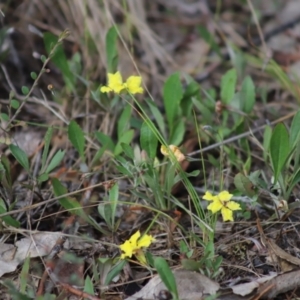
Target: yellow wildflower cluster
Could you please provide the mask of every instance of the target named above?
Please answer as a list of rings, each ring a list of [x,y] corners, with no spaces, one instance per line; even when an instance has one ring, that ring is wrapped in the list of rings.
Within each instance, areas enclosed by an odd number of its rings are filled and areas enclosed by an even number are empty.
[[[183,154],[177,146],[173,145],[169,145],[168,147],[162,144],[160,150],[163,155],[169,157],[171,152],[173,153],[175,157],[178,162],[182,162],[185,158],[184,154]]]
[[[212,211],[213,214],[216,213],[221,210],[221,213],[224,221],[233,221],[233,211],[237,210],[241,210],[240,204],[237,203],[229,200],[234,196],[227,191],[223,191],[218,194],[219,195],[213,196],[210,192],[206,192],[204,196],[203,195],[203,199],[208,201],[212,201],[212,203],[208,205],[207,209]]]
[[[121,259],[125,259],[127,257],[131,258],[133,254],[134,254],[139,261],[143,264],[146,264],[146,259],[144,254],[142,248],[146,248],[150,246],[150,245],[155,239],[150,235],[145,234],[141,237],[140,231],[137,231],[136,233],[131,236],[129,240],[126,240],[123,244],[119,246],[123,253],[121,255]]]
[[[115,74],[109,73],[108,74],[108,82],[107,86],[103,86],[99,89],[102,93],[115,92],[113,93],[119,94],[126,91],[132,94],[143,93],[144,90],[141,86],[142,78],[139,76],[130,76],[124,83],[121,74],[118,70]]]

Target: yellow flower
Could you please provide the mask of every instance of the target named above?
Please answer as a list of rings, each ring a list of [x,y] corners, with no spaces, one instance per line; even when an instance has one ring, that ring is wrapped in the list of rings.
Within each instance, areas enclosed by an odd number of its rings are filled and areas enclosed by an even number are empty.
[[[108,74],[108,85],[106,86],[101,87],[100,91],[103,93],[114,92],[118,94],[124,89],[124,85],[123,82],[122,77],[119,71],[118,70],[115,74],[109,73]]]
[[[174,145],[169,145],[167,148],[165,145],[161,145],[161,146],[160,150],[163,155],[168,157],[169,155],[170,157],[170,150],[174,155],[175,157],[178,162],[182,162],[185,158],[184,154],[182,153],[178,147]]]
[[[213,214],[216,213],[221,210],[222,216],[224,221],[233,221],[233,211],[237,210],[241,210],[240,204],[237,203],[229,200],[234,196],[227,191],[223,191],[218,194],[219,195],[213,196],[210,192],[206,192],[204,196],[203,195],[203,199],[208,201],[212,201],[212,203],[208,205],[207,209],[212,211]]]
[[[124,84],[124,86],[127,90],[129,92],[132,94],[142,93],[140,94],[142,94],[144,90],[143,89],[141,86],[142,78],[139,76],[130,76]]]
[[[143,93],[144,90],[141,86],[142,78],[139,76],[130,76],[124,84],[121,73],[118,70],[115,74],[109,73],[108,74],[108,82],[107,86],[102,86],[99,90],[103,93],[114,92],[117,94],[119,94],[126,90],[130,93],[133,94],[139,93]]]
[[[150,245],[155,239],[150,235],[145,234],[141,237],[140,231],[137,231],[136,233],[131,236],[129,240],[126,240],[123,244],[119,246],[123,253],[121,255],[121,259],[125,259],[127,257],[131,258],[133,254],[137,257],[137,258],[142,264],[146,264],[146,259],[144,254],[142,250],[142,248],[146,248],[150,246]]]

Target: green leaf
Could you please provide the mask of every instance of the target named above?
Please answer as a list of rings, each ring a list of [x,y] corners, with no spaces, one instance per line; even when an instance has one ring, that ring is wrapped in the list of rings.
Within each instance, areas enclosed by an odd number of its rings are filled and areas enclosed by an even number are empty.
[[[195,271],[199,272],[199,271],[203,265],[202,264],[201,262],[197,261],[196,261],[193,259],[181,259],[180,264],[181,262],[182,267],[186,270]]]
[[[42,63],[46,63],[45,62],[47,59],[45,55],[41,55],[40,60],[41,58]]]
[[[146,151],[150,159],[154,159],[156,157],[158,141],[156,136],[154,132],[151,129],[146,122],[143,122],[143,123],[140,130],[140,140],[141,148]]]
[[[145,100],[147,103],[151,112],[155,119],[155,121],[156,121],[160,131],[164,137],[166,133],[165,123],[164,118],[162,114],[158,108],[155,102],[150,99],[148,99],[146,98]]]
[[[194,96],[198,96],[200,91],[200,88],[199,83],[194,80],[192,79],[194,78],[189,78],[189,82],[184,92],[183,99],[187,100],[186,101],[190,100],[190,98]]]
[[[25,294],[27,285],[29,269],[30,265],[30,254],[28,254],[28,255],[23,263],[23,265],[20,276],[20,292]]]
[[[59,199],[58,200],[60,204],[60,205],[71,213],[74,214],[79,215],[84,218],[86,218],[86,217],[79,202],[76,200],[68,197],[64,197]],[[57,178],[54,178],[51,180],[54,193],[56,197],[62,196],[68,193],[67,189],[63,186]]]
[[[11,144],[9,147],[10,150],[12,154],[15,158],[26,171],[29,172],[29,161],[27,155],[22,149],[15,145]]]
[[[105,281],[104,285],[106,285],[110,284],[111,281],[122,271],[124,267],[127,262],[126,260],[120,260],[116,265],[112,267],[110,271],[108,273],[106,279],[105,277]]]
[[[84,290],[84,292],[91,294],[94,294],[94,286],[92,281],[90,277],[87,275],[85,279]]]
[[[41,170],[44,171],[45,166],[49,150],[49,148],[53,132],[53,127],[51,126],[50,128],[49,126],[45,135],[44,141],[44,145],[42,157],[42,165]]]
[[[181,118],[181,119],[177,120],[179,121],[174,126],[174,130],[172,133],[171,137],[169,141],[169,144],[178,145],[180,145],[183,140],[183,139],[185,132],[185,120]]]
[[[44,173],[38,176],[38,182],[41,183],[47,181],[49,179],[49,175],[45,173]]]
[[[22,86],[21,88],[21,92],[22,90],[23,95],[27,95],[29,92],[29,88],[26,86]]]
[[[300,109],[295,115],[293,118],[292,123],[290,129],[290,137],[289,141],[291,149],[294,147],[299,140],[300,132]]]
[[[254,190],[254,186],[253,184],[248,177],[247,177],[240,173],[239,173],[235,175],[234,179],[234,183],[236,187],[240,192],[249,196],[250,197],[254,197],[252,196],[256,195],[256,191]]]
[[[255,103],[255,87],[253,82],[250,76],[246,76],[244,80],[243,81],[240,93],[240,100],[242,105],[241,106],[242,111],[246,113],[250,113],[252,110]]]
[[[1,112],[0,117],[3,121],[8,122],[9,121],[9,117],[8,114],[4,113],[2,113]]]
[[[112,219],[112,208],[110,204],[108,203],[99,203],[98,208],[98,212],[100,215],[105,221],[108,227],[111,229],[113,228]]]
[[[120,138],[114,150],[114,155],[116,156],[120,154],[123,150],[121,144],[123,143],[128,144],[132,141],[134,134],[134,130],[131,129],[124,133]]]
[[[127,156],[131,159],[134,160],[134,152],[131,146],[127,144],[123,143],[121,143],[121,145],[122,149]]]
[[[84,134],[80,126],[73,120],[69,123],[68,128],[68,135],[69,139],[74,147],[78,152],[82,160],[84,161],[84,157],[85,139]]]
[[[117,170],[124,175],[129,177],[133,175],[132,174],[128,169],[123,166],[118,165],[117,167],[116,165]]]
[[[98,149],[96,153],[93,157],[91,164],[90,163],[91,168],[97,164],[100,163],[98,162],[102,160],[101,159],[106,149],[105,147],[101,147],[99,150]]]
[[[298,169],[298,171],[294,174],[293,175],[291,181],[291,183],[289,185],[289,190],[292,191],[295,185],[299,183],[300,181],[300,169]]]
[[[30,297],[26,295],[19,292],[19,288],[16,288],[12,280],[6,279],[8,280],[4,280],[0,283],[8,289],[4,289],[7,290],[8,295],[10,295],[10,299],[17,300],[32,300],[32,297]],[[43,300],[45,300],[45,298],[43,295]]]
[[[288,132],[284,124],[280,123],[278,124],[277,124],[273,131],[272,136],[270,142],[270,153],[271,161],[273,166],[274,174],[274,184],[276,184],[278,177],[284,166],[288,157],[290,152],[289,141],[289,137]]]
[[[51,61],[59,68],[62,73],[65,82],[67,86],[70,90],[74,90],[75,84],[75,74],[72,73],[69,67],[69,64],[67,59],[62,45],[58,45],[53,56],[51,57]],[[53,34],[49,32],[45,32],[43,37],[44,41],[45,47],[49,55],[53,48],[58,42],[58,37]]]
[[[1,155],[0,158],[0,162],[4,169],[0,171],[5,173],[2,175],[5,176],[5,182],[6,182],[8,186],[6,187],[10,189],[12,187],[12,183],[11,170],[9,159],[4,155]],[[3,183],[4,178],[1,176],[1,172],[0,174],[0,178],[2,182],[0,183],[4,184]]]
[[[38,77],[37,76],[36,72],[31,72],[30,75],[33,80],[34,80]]]
[[[107,65],[107,69],[109,73],[115,73],[117,69],[118,63],[118,59],[117,42],[118,34],[116,29],[115,26],[112,26],[108,31],[106,35],[106,47]]]
[[[264,160],[268,159],[267,158],[267,156],[269,152],[270,142],[272,134],[272,128],[270,126],[266,126],[264,131],[263,140],[263,146],[264,150],[263,155]]]
[[[174,73],[167,79],[164,85],[163,90],[163,100],[166,111],[167,118],[169,126],[169,130],[172,131],[173,127],[174,119],[177,113],[179,108],[180,102],[183,96],[183,91],[180,79],[179,73]]]
[[[128,130],[129,128],[130,123],[129,121],[131,116],[132,110],[132,108],[128,103],[123,110],[123,111],[119,118],[118,123],[118,138],[121,138],[122,134]]]
[[[20,226],[20,222],[16,220],[12,217],[9,215],[5,216],[0,217],[0,220],[4,221],[7,225],[17,228],[21,227]],[[1,197],[0,199],[0,215],[3,214],[5,214],[7,211],[6,206],[3,199]]]
[[[12,99],[10,102],[11,107],[15,109],[18,109],[20,105],[19,101],[15,99]]]
[[[49,174],[49,173],[59,165],[64,157],[65,153],[65,150],[61,151],[63,150],[58,150],[51,160],[48,166],[45,171],[45,173]]]
[[[211,47],[219,56],[221,59],[222,57],[222,55],[219,47],[216,41],[215,40],[214,35],[211,34],[203,25],[199,25],[198,27],[197,25],[197,30],[201,36]]]
[[[115,222],[115,218],[116,210],[118,202],[119,196],[119,187],[117,183],[115,183],[113,187],[109,190],[109,199],[111,206],[111,213],[112,229],[114,229]]]
[[[155,257],[154,264],[156,269],[160,277],[167,288],[172,294],[175,299],[178,299],[178,294],[176,282],[174,275],[171,270],[165,259],[164,259],[161,257],[157,257],[156,259]]]
[[[233,98],[235,91],[236,84],[237,78],[237,73],[235,69],[231,69],[224,74],[221,79],[221,99],[222,103],[227,104],[229,104]]]
[[[104,147],[110,151],[113,152],[115,148],[115,145],[111,138],[107,135],[101,132],[95,132],[95,135],[97,139],[101,144]]]

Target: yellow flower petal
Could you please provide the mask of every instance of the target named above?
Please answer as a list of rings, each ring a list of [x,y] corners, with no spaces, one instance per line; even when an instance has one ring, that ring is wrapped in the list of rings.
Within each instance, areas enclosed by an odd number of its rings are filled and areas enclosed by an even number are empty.
[[[120,259],[125,259],[127,257],[132,257],[130,256],[129,256],[124,253],[122,253],[120,257]]]
[[[137,246],[137,241],[140,237],[141,235],[139,229],[137,232],[130,237],[129,241],[132,245],[133,246],[136,248]]]
[[[137,248],[148,247],[149,247],[152,242],[156,240],[150,235],[144,235],[138,240],[137,244]]]
[[[208,205],[207,209],[212,211],[213,214],[217,212],[223,208],[223,204],[218,200],[217,200],[215,201],[214,201],[210,204]]]
[[[112,89],[106,86],[102,86],[100,89],[101,92],[104,93],[108,93],[112,91]]]
[[[219,201],[225,202],[229,201],[232,197],[233,195],[231,194],[227,191],[223,191],[221,192],[216,196],[221,200]]]
[[[233,214],[232,210],[231,210],[224,206],[225,207],[222,207],[221,211],[223,219],[223,221],[233,221]]]
[[[230,201],[226,203],[226,207],[231,210],[233,211],[237,210],[241,210],[240,204],[237,203],[233,201]]]
[[[132,244],[129,240],[126,240],[124,243],[119,246],[120,248],[124,253],[122,253],[121,257],[122,259],[126,257],[130,257],[131,259],[134,249],[135,249]]]
[[[141,86],[142,78],[139,76],[130,76],[127,80],[125,84],[124,85],[125,89],[126,87],[129,93],[130,92],[132,94],[143,93],[144,91],[142,87]]]
[[[123,85],[123,81],[121,73],[118,70],[115,74],[111,73],[108,73],[108,86],[118,86]]]
[[[201,197],[205,200],[210,201],[215,201],[216,200],[216,196],[214,196],[209,192],[207,191],[203,197]]]

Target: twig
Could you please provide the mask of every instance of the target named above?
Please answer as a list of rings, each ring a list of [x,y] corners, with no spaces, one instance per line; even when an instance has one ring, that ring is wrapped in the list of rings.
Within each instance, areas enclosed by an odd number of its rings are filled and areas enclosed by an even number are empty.
[[[245,137],[247,137],[262,130],[268,125],[274,125],[280,122],[282,122],[294,116],[297,112],[292,112],[287,115],[267,124],[265,124],[254,129],[250,129],[250,130],[244,133],[229,138],[225,140],[206,147],[195,151],[188,154],[188,156],[193,156],[197,154],[205,152],[230,143]]]
[[[65,30],[60,36],[57,42],[51,50],[48,57],[44,62],[42,67],[37,77],[34,82],[29,91],[25,97],[23,101],[15,113],[7,123],[6,126],[6,128],[8,128],[16,118],[21,111],[24,106],[27,102],[30,96],[33,92],[39,81],[39,80],[46,70],[46,67],[55,53],[55,52],[57,48],[62,42],[65,37],[69,34],[69,30]]]

